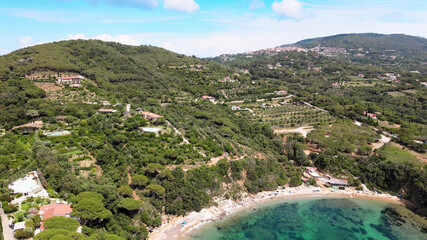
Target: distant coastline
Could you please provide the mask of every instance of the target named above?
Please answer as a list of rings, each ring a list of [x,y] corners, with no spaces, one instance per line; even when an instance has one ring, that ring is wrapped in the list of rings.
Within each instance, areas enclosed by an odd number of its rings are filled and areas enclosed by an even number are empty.
[[[218,201],[218,206],[214,206],[204,209],[199,212],[192,212],[188,215],[184,217],[177,217],[157,228],[151,233],[148,239],[153,240],[157,240],[186,239],[189,235],[192,232],[207,224],[223,219],[230,215],[234,214],[241,211],[256,207],[258,205],[279,200],[305,198],[334,197],[343,197],[356,198],[380,201],[402,205],[404,205],[399,198],[388,194],[378,194],[370,192],[366,192],[353,190],[333,190],[329,188],[312,188],[296,187],[263,192],[253,195],[249,195],[242,199],[237,201],[229,200],[231,199]],[[182,228],[182,224],[185,219],[185,226]]]

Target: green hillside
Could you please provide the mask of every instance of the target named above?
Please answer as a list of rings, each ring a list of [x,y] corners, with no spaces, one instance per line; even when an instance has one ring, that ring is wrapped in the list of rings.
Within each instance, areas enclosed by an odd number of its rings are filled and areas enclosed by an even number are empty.
[[[194,85],[204,86],[208,81],[216,78],[218,73],[222,78],[230,71],[215,64],[209,64],[204,74],[196,71],[187,71],[191,65],[208,65],[206,61],[174,53],[160,48],[149,46],[130,46],[116,43],[93,40],[74,40],[50,43],[21,49],[0,57],[0,78],[5,79],[20,77],[39,71],[51,71],[58,74],[67,73],[80,74],[96,83],[102,90],[113,91],[119,96],[123,96],[124,91],[127,98],[138,98],[140,102],[144,101],[148,98],[174,98],[176,93],[180,90],[194,94]],[[200,91],[209,92],[209,89],[200,89]],[[184,68],[174,68],[184,66]]]
[[[427,39],[419,37],[410,36],[402,34],[390,34],[390,35],[371,33],[363,33],[361,34],[341,34],[332,36],[308,39],[297,42],[295,45],[302,47],[310,48],[318,46],[329,47],[340,47],[348,49],[356,49],[363,48],[366,50],[374,50],[379,51],[390,50],[394,50],[398,52],[427,52]]]
[[[63,199],[73,204],[73,216],[79,217],[83,227],[82,234],[98,239],[146,239],[149,229],[157,227],[166,219],[196,211],[216,204],[217,199],[239,199],[246,194],[302,185],[304,166],[314,166],[336,178],[347,179],[353,189],[361,189],[361,182],[369,188],[401,195],[421,207],[427,206],[427,177],[424,163],[416,165],[406,159],[398,159],[385,148],[374,151],[382,134],[388,132],[395,135],[392,140],[420,156],[425,156],[427,145],[414,140],[425,140],[426,88],[420,83],[427,81],[423,73],[414,73],[404,69],[393,69],[326,56],[313,52],[286,52],[274,55],[262,54],[250,59],[242,55],[225,65],[204,59],[184,56],[159,48],[147,46],[137,47],[91,40],[77,40],[45,44],[18,50],[0,58],[0,130],[0,171],[0,192],[8,213],[17,212],[17,207],[9,202],[14,195],[7,187],[9,183],[31,171],[37,170],[51,197]],[[85,76],[80,88],[56,83],[56,76],[78,74]],[[285,127],[309,127],[315,129],[305,137],[299,134],[280,132]],[[36,131],[20,125],[33,121],[42,121]],[[394,129],[379,126],[378,120],[400,126]],[[382,79],[391,71],[398,77],[398,81]],[[34,239],[40,239],[54,231],[48,229]],[[369,118],[364,111],[377,114],[378,119]],[[24,210],[22,220],[29,220],[31,214]],[[216,100],[202,100],[203,95],[213,96]],[[144,112],[156,113],[156,118],[147,117]],[[68,230],[61,230],[65,236],[71,234]],[[121,238],[107,237],[113,233]],[[354,125],[354,120],[359,121],[361,126]]]
[[[156,68],[172,63],[183,64],[191,62],[188,58],[157,47],[147,46],[134,47],[111,42],[104,42],[97,40],[75,40],[73,41],[63,41],[29,47],[15,51],[0,58],[0,77],[5,78],[11,76],[27,74],[34,70],[43,69],[47,69],[55,71],[66,71],[80,73],[84,75],[112,81],[120,79],[120,74],[127,72],[129,79],[143,79],[154,74]],[[135,73],[135,77],[130,75]]]

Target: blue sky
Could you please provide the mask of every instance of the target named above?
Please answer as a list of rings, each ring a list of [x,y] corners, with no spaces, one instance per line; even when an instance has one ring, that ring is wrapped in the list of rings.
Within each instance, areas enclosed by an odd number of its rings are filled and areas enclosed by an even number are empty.
[[[235,0],[74,0],[2,0],[0,6],[0,55],[24,47],[54,41],[72,39],[99,39],[107,41],[114,41],[132,45],[154,45],[185,54],[203,57],[214,56],[224,53],[234,53],[270,47],[314,37],[357,32],[399,33],[427,37],[427,0]]]

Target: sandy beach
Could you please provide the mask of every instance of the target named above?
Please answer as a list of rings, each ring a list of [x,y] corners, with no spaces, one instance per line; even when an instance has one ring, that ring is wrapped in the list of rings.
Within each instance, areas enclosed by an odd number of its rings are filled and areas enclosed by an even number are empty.
[[[367,191],[345,190],[336,190],[329,188],[314,187],[310,188],[306,187],[296,187],[263,192],[253,195],[246,195],[243,199],[236,201],[223,199],[217,200],[218,206],[214,206],[204,209],[199,212],[192,212],[188,215],[184,217],[180,216],[175,218],[155,229],[150,235],[148,239],[153,240],[161,240],[184,239],[189,236],[190,232],[195,230],[206,224],[220,220],[236,212],[256,207],[256,205],[270,201],[284,199],[304,198],[333,197],[344,197],[368,199],[393,203],[402,204],[399,198],[388,194],[379,194]],[[184,219],[186,223],[183,228],[182,225]]]

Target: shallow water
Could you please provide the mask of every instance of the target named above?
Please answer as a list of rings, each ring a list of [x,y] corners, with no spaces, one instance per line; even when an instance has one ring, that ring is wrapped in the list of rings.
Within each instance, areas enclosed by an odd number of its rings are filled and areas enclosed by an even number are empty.
[[[187,239],[192,240],[235,240],[248,239],[275,240],[288,239],[305,240],[317,239],[321,240],[363,239],[369,240],[386,239],[399,239],[410,240],[427,239],[427,221],[421,217],[400,206],[383,202],[359,199],[339,198],[323,198],[319,199],[308,199],[288,200],[277,203],[261,206],[254,210],[250,210],[232,215],[223,220],[206,226],[192,233]]]

